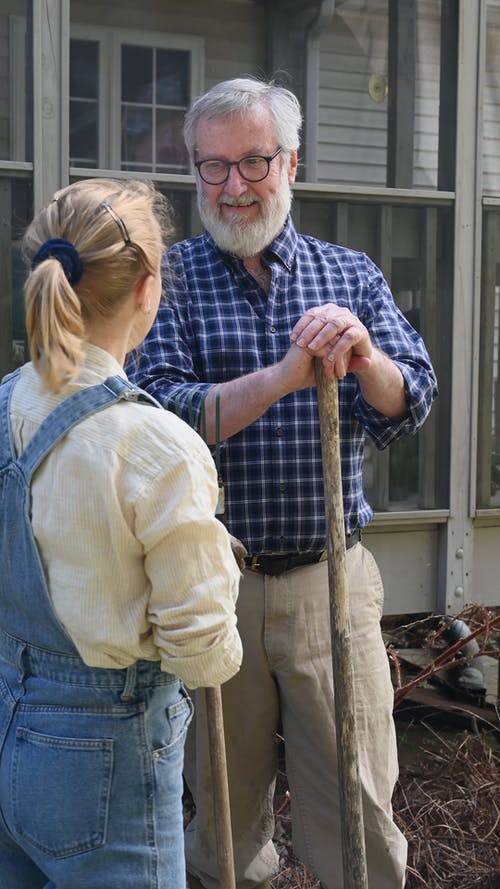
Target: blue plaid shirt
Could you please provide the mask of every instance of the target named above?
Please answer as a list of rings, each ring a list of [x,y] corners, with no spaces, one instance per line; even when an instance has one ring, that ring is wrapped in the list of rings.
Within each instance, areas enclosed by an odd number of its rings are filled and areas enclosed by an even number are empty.
[[[208,234],[175,244],[166,256],[169,267],[167,299],[162,301],[155,324],[134,360],[126,367],[130,378],[195,427],[199,429],[203,398],[213,383],[228,381],[280,361],[290,346],[290,330],[307,309],[331,301],[348,308],[367,328],[374,344],[396,362],[404,377],[409,409],[404,419],[390,420],[365,403],[355,376],[350,373],[339,385],[341,455],[346,532],[365,526],[373,515],[362,489],[363,446],[366,432],[380,450],[403,434],[413,434],[425,420],[437,391],[434,373],[424,343],[397,308],[381,272],[365,254],[297,234],[291,219],[262,257],[273,273],[267,296],[237,258],[222,253]],[[321,446],[316,391],[307,389],[290,394],[271,406],[262,417],[223,443],[220,450],[220,470],[225,485],[226,521],[229,531],[242,540],[250,553],[322,551],[326,544]]]

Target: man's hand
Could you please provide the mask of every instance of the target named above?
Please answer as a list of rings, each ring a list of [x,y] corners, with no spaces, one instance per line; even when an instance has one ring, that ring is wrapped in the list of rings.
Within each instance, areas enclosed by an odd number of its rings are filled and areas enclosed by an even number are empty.
[[[245,559],[248,555],[248,551],[242,542],[237,538],[230,534],[229,534],[232,551],[235,559],[241,572],[245,567]]]
[[[291,335],[292,342],[313,356],[323,360],[323,366],[328,377],[342,378],[349,372],[363,371],[369,368],[373,352],[373,348],[368,331],[358,318],[347,309],[334,304],[327,303],[309,310],[301,317],[293,329]]]

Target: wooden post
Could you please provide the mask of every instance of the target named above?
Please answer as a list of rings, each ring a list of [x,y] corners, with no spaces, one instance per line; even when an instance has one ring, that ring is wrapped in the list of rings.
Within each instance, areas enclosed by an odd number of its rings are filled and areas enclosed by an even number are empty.
[[[211,765],[214,794],[215,821],[217,845],[217,857],[219,868],[219,877],[221,889],[236,889],[229,796],[223,717],[221,690],[219,686],[214,688],[205,688],[206,704]]]
[[[358,763],[348,593],[345,559],[345,536],[340,451],[338,389],[337,380],[329,381],[325,376],[321,361],[315,361],[322,450],[327,538],[334,695],[337,743],[344,880],[344,889],[368,889],[362,805]]]

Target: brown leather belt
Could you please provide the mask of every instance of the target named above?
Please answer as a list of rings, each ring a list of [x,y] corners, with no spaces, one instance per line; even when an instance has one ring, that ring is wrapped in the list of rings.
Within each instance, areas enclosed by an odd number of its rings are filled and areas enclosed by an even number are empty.
[[[323,550],[319,552],[293,553],[261,553],[250,555],[245,558],[246,567],[250,570],[269,575],[277,575],[301,566],[317,563],[327,559],[327,551]],[[346,537],[346,549],[349,549],[357,543],[361,541],[361,530],[357,529]]]

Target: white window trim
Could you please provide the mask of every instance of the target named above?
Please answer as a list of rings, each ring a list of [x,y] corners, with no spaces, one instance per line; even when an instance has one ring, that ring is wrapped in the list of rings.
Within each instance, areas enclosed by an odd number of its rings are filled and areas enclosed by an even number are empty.
[[[151,30],[138,31],[124,28],[118,29],[106,26],[71,23],[70,38],[94,41],[98,43],[99,70],[98,99],[98,165],[95,171],[97,176],[100,170],[115,170],[120,173],[121,159],[120,107],[121,101],[121,45],[125,43],[174,50],[187,50],[190,54],[190,102],[203,91],[205,52],[205,42],[202,37],[180,34],[161,33]],[[24,17],[12,15],[9,20],[10,60],[10,99],[12,108],[23,108],[26,101],[24,57],[25,58],[26,21]],[[13,160],[25,160],[25,126],[26,114],[10,114],[11,155]]]
[[[110,28],[106,26],[72,24],[71,29],[71,38],[97,41],[99,46],[99,150],[98,167],[102,169],[115,169],[120,172],[121,160],[121,45],[128,44],[175,50],[187,50],[190,54],[190,102],[203,90],[204,54],[204,40],[200,37],[176,34],[160,34],[154,31]]]

